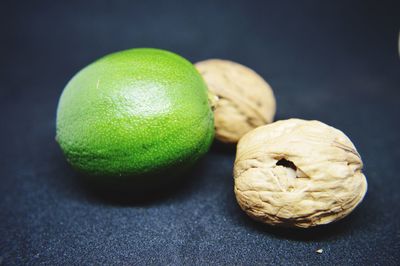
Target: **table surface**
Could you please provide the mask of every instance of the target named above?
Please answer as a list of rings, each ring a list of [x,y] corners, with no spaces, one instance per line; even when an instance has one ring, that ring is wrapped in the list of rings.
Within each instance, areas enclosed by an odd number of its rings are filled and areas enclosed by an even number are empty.
[[[45,264],[49,265],[102,264],[248,264],[303,264],[350,265],[361,264],[400,265],[399,163],[400,155],[399,105],[400,65],[397,42],[399,27],[398,5],[389,1],[202,1],[140,1],[72,1],[56,3],[52,1],[0,1],[1,52],[0,79],[1,150],[0,157],[0,264]],[[362,156],[369,187],[364,201],[350,216],[334,224],[309,230],[294,230],[273,228],[253,222],[239,208],[234,198],[232,170],[235,150],[217,144],[186,177],[186,181],[171,192],[148,201],[126,201],[112,197],[100,196],[81,184],[77,175],[68,165],[55,141],[55,116],[58,99],[67,81],[80,69],[97,58],[108,53],[133,47],[155,47],[174,51],[194,62],[209,58],[223,58],[237,61],[254,69],[272,85],[277,99],[277,120],[295,117],[320,120],[344,131],[353,141]],[[317,249],[324,249],[322,254],[315,253]]]

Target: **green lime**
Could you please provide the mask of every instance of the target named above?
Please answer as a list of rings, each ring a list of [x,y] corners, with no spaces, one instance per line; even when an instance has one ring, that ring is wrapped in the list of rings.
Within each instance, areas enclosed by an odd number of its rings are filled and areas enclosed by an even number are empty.
[[[154,175],[167,179],[191,165],[208,150],[214,135],[213,114],[208,101],[207,88],[201,76],[189,61],[173,53],[159,49],[139,48],[114,53],[101,58],[83,69],[70,80],[62,93],[57,110],[57,140],[67,159],[74,168],[90,176],[115,180],[124,179],[133,180]]]

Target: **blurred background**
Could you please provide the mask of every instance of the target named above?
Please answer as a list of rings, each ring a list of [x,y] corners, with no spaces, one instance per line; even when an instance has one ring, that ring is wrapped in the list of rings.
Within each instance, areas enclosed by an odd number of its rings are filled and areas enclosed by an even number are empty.
[[[400,265],[399,181],[397,166],[400,155],[399,104],[400,67],[398,45],[400,22],[400,1],[107,1],[0,1],[0,105],[2,150],[0,157],[0,264],[194,264],[360,264]],[[351,216],[332,226],[305,232],[270,229],[252,222],[237,207],[232,190],[232,167],[235,153],[214,147],[194,172],[188,174],[191,181],[177,192],[163,200],[149,204],[122,204],[94,197],[75,181],[75,173],[70,169],[55,142],[55,116],[58,99],[66,83],[80,69],[105,54],[134,47],[153,47],[173,51],[194,62],[210,58],[219,58],[233,60],[252,68],[267,80],[274,90],[277,100],[277,120],[295,117],[320,120],[342,130],[351,138],[363,157],[369,190],[365,200]],[[319,248],[325,249],[323,254],[314,253]]]
[[[274,88],[278,101],[278,118],[293,117],[316,118],[335,123],[334,112],[325,113],[319,107],[322,103],[332,107],[357,102],[372,109],[378,102],[395,100],[396,90],[391,85],[377,84],[377,77],[394,78],[398,76],[398,53],[397,42],[399,30],[398,1],[330,1],[323,3],[316,1],[250,1],[71,1],[1,1],[2,52],[2,97],[9,105],[22,104],[20,99],[30,97],[38,106],[51,105],[48,110],[54,110],[59,96],[66,82],[82,67],[108,53],[134,47],[155,47],[173,51],[194,62],[209,58],[224,58],[240,62],[252,68],[262,75]],[[362,107],[354,109],[348,120],[371,119],[362,115]],[[349,89],[357,95],[357,99],[348,97]],[[314,97],[303,96],[306,91]]]

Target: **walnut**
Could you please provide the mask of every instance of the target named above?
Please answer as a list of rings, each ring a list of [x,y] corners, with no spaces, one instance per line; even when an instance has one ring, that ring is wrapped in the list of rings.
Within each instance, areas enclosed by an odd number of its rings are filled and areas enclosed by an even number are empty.
[[[216,138],[221,141],[227,143],[236,143],[247,132],[259,126],[272,122],[276,109],[276,104],[273,92],[271,88],[264,79],[252,70],[240,64],[231,61],[216,59],[211,59],[194,64],[203,77],[208,86],[210,92],[216,95],[216,99],[214,102],[214,111],[216,134]]]
[[[237,154],[234,167],[234,189],[237,201],[241,208],[251,217],[267,224],[294,227],[302,227],[306,228],[339,220],[347,215],[362,201],[367,189],[367,182],[362,170],[363,164],[359,154],[353,144],[343,132],[318,121],[309,121],[298,119],[290,119],[277,122],[254,129],[241,138],[237,147]]]

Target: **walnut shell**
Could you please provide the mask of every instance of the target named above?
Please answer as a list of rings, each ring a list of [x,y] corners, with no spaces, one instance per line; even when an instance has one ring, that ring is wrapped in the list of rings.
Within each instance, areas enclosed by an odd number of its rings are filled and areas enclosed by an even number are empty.
[[[349,214],[362,200],[367,190],[367,182],[362,170],[363,164],[359,154],[353,144],[343,132],[318,121],[309,121],[298,119],[290,119],[276,122],[253,130],[241,138],[237,147],[237,153],[234,168],[234,189],[237,201],[241,208],[251,217],[267,224],[306,228],[339,220]]]
[[[259,126],[272,122],[276,109],[276,104],[273,92],[271,88],[264,79],[252,70],[240,64],[231,61],[216,59],[211,59],[196,63],[195,65],[207,84],[210,92],[217,96],[214,102],[214,114],[215,120],[216,138],[221,141],[227,143],[236,143],[247,132]]]

